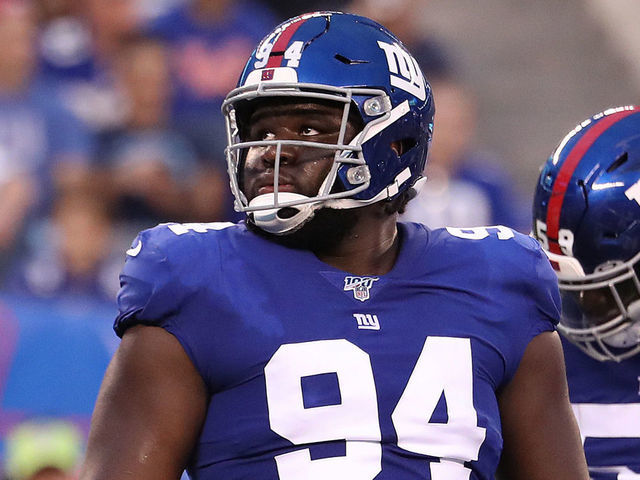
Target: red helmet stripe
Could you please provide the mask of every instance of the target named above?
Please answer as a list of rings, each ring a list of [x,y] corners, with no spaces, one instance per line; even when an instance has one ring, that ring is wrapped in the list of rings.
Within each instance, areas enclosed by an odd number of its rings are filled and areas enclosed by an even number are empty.
[[[601,135],[609,128],[616,123],[626,117],[637,112],[637,110],[627,110],[615,113],[603,118],[589,129],[575,145],[566,158],[559,171],[554,184],[547,211],[547,234],[549,241],[549,248],[552,253],[562,254],[561,250],[558,244],[559,224],[560,215],[565,194],[571,178],[582,157],[597,139]]]
[[[279,36],[272,48],[266,67],[271,68],[280,67],[284,58],[284,53],[292,37],[301,25],[307,21],[304,19],[290,24]]]

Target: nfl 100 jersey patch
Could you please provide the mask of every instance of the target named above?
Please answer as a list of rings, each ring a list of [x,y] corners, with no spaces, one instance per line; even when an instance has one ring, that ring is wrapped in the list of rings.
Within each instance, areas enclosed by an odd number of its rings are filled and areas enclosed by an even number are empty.
[[[348,297],[363,303],[373,298],[378,292],[384,288],[385,281],[378,276],[356,276],[347,274],[343,272],[327,271],[318,272],[331,284],[335,286],[337,290],[342,290]]]
[[[364,277],[346,276],[344,280],[344,291],[352,291],[354,298],[363,302],[370,298],[370,290],[374,283],[380,279],[376,277]]]

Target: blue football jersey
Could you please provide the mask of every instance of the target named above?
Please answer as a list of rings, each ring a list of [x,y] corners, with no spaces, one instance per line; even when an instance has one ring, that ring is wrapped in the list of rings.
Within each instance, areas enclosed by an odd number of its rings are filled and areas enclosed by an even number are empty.
[[[202,377],[211,395],[208,412],[189,471],[192,478],[205,479],[322,480],[492,479],[503,447],[496,392],[511,380],[530,340],[541,332],[553,330],[560,314],[556,277],[536,241],[504,227],[429,230],[419,224],[399,224],[402,245],[395,266],[387,275],[355,276],[319,261],[311,252],[286,248],[250,232],[243,224],[164,224],[141,233],[134,241],[123,270],[115,330],[120,336],[133,324],[158,325],[177,337]]]
[[[614,362],[600,362],[586,355],[563,337],[563,343],[571,403],[579,425],[591,476],[595,480],[640,480],[640,354],[618,363]]]

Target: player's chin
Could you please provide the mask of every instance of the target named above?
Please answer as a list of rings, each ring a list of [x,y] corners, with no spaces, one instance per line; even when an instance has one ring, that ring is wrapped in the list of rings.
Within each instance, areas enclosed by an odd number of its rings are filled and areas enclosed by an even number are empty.
[[[356,223],[359,209],[343,209],[321,208],[300,228],[290,233],[277,235],[264,231],[257,226],[247,217],[246,222],[249,229],[257,234],[289,248],[308,250],[319,253],[331,250],[347,236]]]

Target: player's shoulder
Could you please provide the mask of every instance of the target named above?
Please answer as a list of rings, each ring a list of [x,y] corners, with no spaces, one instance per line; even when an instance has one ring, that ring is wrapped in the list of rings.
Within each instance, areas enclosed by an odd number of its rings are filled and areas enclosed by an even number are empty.
[[[157,261],[174,263],[191,262],[206,254],[215,250],[223,239],[229,237],[242,228],[238,225],[226,222],[214,222],[210,223],[164,223],[140,232],[133,241],[130,248],[126,251],[127,261],[135,259],[140,263],[145,263]]]
[[[545,258],[539,244],[534,238],[502,225],[466,227],[445,227],[432,230],[431,234],[430,245],[435,248],[441,248],[474,254],[483,253],[504,256],[528,256],[538,258]]]
[[[540,245],[534,238],[505,226],[497,225],[466,228],[454,227],[446,227],[431,231],[429,246],[431,258],[443,258],[450,262],[455,262],[458,266],[465,265],[470,269],[480,269],[497,274],[506,281],[510,280],[525,281],[543,281],[555,285],[557,280],[549,262]]]
[[[230,234],[241,227],[237,224],[226,222],[213,222],[209,223],[163,223],[141,231],[138,235],[134,242],[134,248],[139,241],[144,246],[145,243],[152,244],[167,250],[179,249],[185,247],[193,247],[203,243],[209,243]]]
[[[534,305],[537,312],[541,313],[555,323],[559,317],[560,299],[556,274],[542,248],[534,238],[504,226],[488,226],[484,227],[462,228],[448,227],[431,231],[426,260],[435,264],[435,269],[457,284],[478,290],[498,292],[505,302],[520,305],[525,297],[532,301],[528,305]]]
[[[209,223],[187,224],[167,223],[145,230],[139,233],[126,253],[126,260],[120,276],[121,287],[117,297],[119,312],[115,325],[116,332],[120,335],[130,326],[136,323],[160,325],[169,312],[176,310],[184,299],[199,291],[205,286],[220,280],[220,264],[222,257],[220,243],[243,228],[238,225],[227,223]]]
[[[173,283],[177,279],[180,284],[194,284],[203,276],[210,275],[217,270],[224,257],[221,244],[228,243],[230,237],[242,230],[242,226],[231,223],[215,222],[217,223],[165,223],[142,231],[136,236],[126,254],[125,264],[121,274],[121,284],[124,276],[142,279],[151,284]]]

